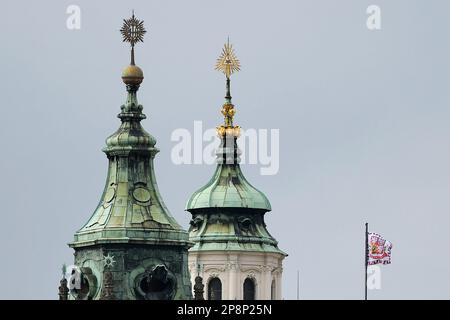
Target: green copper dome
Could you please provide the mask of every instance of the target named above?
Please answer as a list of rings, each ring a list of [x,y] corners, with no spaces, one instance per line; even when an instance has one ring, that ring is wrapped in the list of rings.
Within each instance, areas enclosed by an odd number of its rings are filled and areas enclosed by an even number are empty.
[[[154,167],[154,159],[159,150],[155,147],[156,139],[143,128],[141,121],[146,118],[142,105],[138,102],[137,93],[143,78],[143,72],[134,62],[134,45],[138,42],[142,42],[145,31],[142,21],[137,19],[133,14],[131,18],[125,19],[121,31],[124,41],[131,43],[131,62],[122,74],[122,79],[126,86],[127,97],[118,116],[121,121],[120,127],[106,139],[106,145],[103,150],[108,160],[108,168],[105,185],[99,203],[89,219],[74,235],[74,239],[69,245],[74,251],[74,268],[72,272],[79,280],[74,288],[69,290],[70,295],[66,295],[66,299],[85,300],[157,300],[190,299],[192,295],[187,262],[188,248],[194,244],[189,241],[189,235],[177,222],[168,210],[158,189]]]
[[[221,144],[216,154],[218,164],[215,172],[211,180],[203,187],[194,193],[188,201],[185,210],[191,211],[191,210],[207,208],[239,208],[258,209],[266,211],[271,211],[271,206],[269,201],[263,193],[251,185],[246,179],[241,170],[239,165],[241,152],[238,148],[236,141],[240,134],[240,126],[233,126],[233,118],[235,114],[234,106],[231,101],[229,74],[227,77],[225,103],[223,104],[221,113],[224,115],[224,125],[217,127],[217,132],[221,140]]]
[[[249,183],[244,176],[238,164],[229,165],[225,164],[219,164],[211,180],[203,187],[194,193],[188,201],[186,210],[217,207],[228,208],[242,208],[261,209],[267,211],[271,210],[270,202],[264,194]]]
[[[220,139],[220,145],[216,153],[217,157],[217,167],[211,180],[191,196],[186,205],[186,210],[192,215],[189,231],[189,240],[195,244],[188,251],[193,254],[193,259],[201,258],[204,253],[222,254],[225,256],[232,252],[237,253],[244,253],[251,252],[264,255],[268,253],[283,258],[287,255],[278,248],[278,241],[268,232],[264,219],[265,213],[271,210],[270,202],[264,194],[249,183],[242,172],[239,164],[241,152],[238,147],[237,140],[240,135],[240,127],[234,124],[235,107],[231,101],[230,84],[230,75],[239,70],[239,63],[233,53],[231,45],[227,42],[216,65],[216,69],[222,71],[226,76],[226,96],[221,112],[224,117],[224,123],[217,127],[217,133]]]
[[[136,95],[139,85],[127,84],[128,95],[126,102],[121,108],[121,112],[118,116],[123,122],[116,132],[106,139],[106,147],[102,150],[108,155],[109,165],[106,184],[101,200],[93,214],[86,224],[75,234],[75,241],[71,243],[71,247],[86,246],[102,243],[128,243],[132,242],[146,244],[170,244],[189,245],[187,232],[176,222],[165,205],[159,192],[154,172],[153,159],[159,151],[155,146],[156,142],[155,138],[145,131],[139,121],[147,117],[142,113],[143,107],[138,103]]]

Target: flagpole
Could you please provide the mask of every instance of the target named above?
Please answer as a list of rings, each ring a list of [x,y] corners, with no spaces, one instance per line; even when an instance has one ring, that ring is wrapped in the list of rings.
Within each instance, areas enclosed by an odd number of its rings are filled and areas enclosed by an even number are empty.
[[[299,270],[297,270],[297,300],[299,300]]]
[[[365,300],[367,300],[367,278],[368,260],[368,224],[366,221],[365,226]]]

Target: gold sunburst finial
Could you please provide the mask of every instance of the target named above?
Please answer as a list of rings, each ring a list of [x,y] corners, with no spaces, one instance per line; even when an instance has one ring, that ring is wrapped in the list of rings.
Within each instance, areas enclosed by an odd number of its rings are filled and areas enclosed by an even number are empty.
[[[229,38],[226,44],[225,44],[221,54],[216,63],[215,70],[218,70],[224,73],[228,80],[230,77],[232,73],[240,71],[240,63],[236,55],[232,46],[233,45],[229,43]]]
[[[240,136],[240,127],[233,124],[233,119],[236,112],[235,108],[231,101],[230,86],[230,76],[234,73],[240,71],[240,61],[238,60],[233,48],[228,39],[223,48],[220,56],[217,60],[216,64],[215,69],[220,71],[225,74],[226,78],[226,91],[225,102],[222,107],[221,113],[223,114],[224,118],[224,124],[216,128],[218,135],[222,138],[226,136],[232,136],[236,138]]]
[[[144,21],[138,20],[135,16],[133,10],[132,17],[128,19],[124,19],[122,27],[120,31],[123,37],[123,42],[128,42],[131,46],[131,65],[134,65],[134,48],[135,44],[139,42],[143,42],[143,38],[145,33],[147,32],[144,27]]]

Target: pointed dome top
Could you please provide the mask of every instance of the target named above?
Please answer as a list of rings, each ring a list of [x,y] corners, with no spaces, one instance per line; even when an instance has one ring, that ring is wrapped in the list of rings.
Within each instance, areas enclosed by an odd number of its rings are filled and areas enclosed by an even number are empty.
[[[124,68],[122,75],[123,82],[127,85],[140,85],[144,79],[143,72],[139,67],[135,65],[134,48],[135,44],[139,42],[143,42],[143,37],[146,32],[144,26],[143,21],[136,19],[133,10],[132,17],[128,19],[124,19],[123,25],[120,31],[123,37],[123,41],[130,43],[131,47],[131,60],[130,65]]]
[[[239,152],[236,141],[240,134],[240,127],[233,124],[233,120],[235,113],[235,108],[231,101],[230,86],[230,78],[231,74],[240,70],[240,63],[235,54],[231,44],[228,41],[225,45],[221,55],[217,61],[216,65],[216,69],[224,73],[226,77],[226,91],[225,102],[222,107],[222,113],[224,117],[224,124],[216,128],[218,135],[221,139],[221,146],[217,152],[217,156],[218,165],[213,177],[204,187],[194,193],[188,201],[186,207],[188,211],[205,208],[239,208],[258,209],[266,211],[270,211],[271,207],[270,203],[266,196],[247,181],[242,172],[239,165]]]
[[[143,129],[140,121],[146,118],[143,112],[143,106],[138,102],[137,93],[143,78],[142,70],[134,64],[134,43],[142,41],[143,27],[142,22],[136,19],[133,14],[132,18],[125,20],[124,26],[121,31],[125,40],[132,44],[131,59],[131,64],[123,71],[122,78],[126,85],[127,95],[126,101],[121,107],[121,111],[118,115],[121,121],[120,128],[106,139],[106,146],[103,150],[107,155],[109,163],[105,187],[100,200],[93,214],[82,228],[78,230],[70,247],[81,247],[109,243],[129,243],[189,246],[188,235],[172,216],[165,204],[159,192],[154,170],[153,159],[159,151],[156,147],[156,139]]]

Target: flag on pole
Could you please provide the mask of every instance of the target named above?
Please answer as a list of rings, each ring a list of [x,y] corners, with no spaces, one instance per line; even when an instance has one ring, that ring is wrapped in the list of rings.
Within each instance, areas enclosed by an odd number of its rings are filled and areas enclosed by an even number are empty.
[[[386,264],[391,264],[391,255],[392,243],[386,240],[380,235],[376,233],[368,233],[368,258],[367,265]]]

